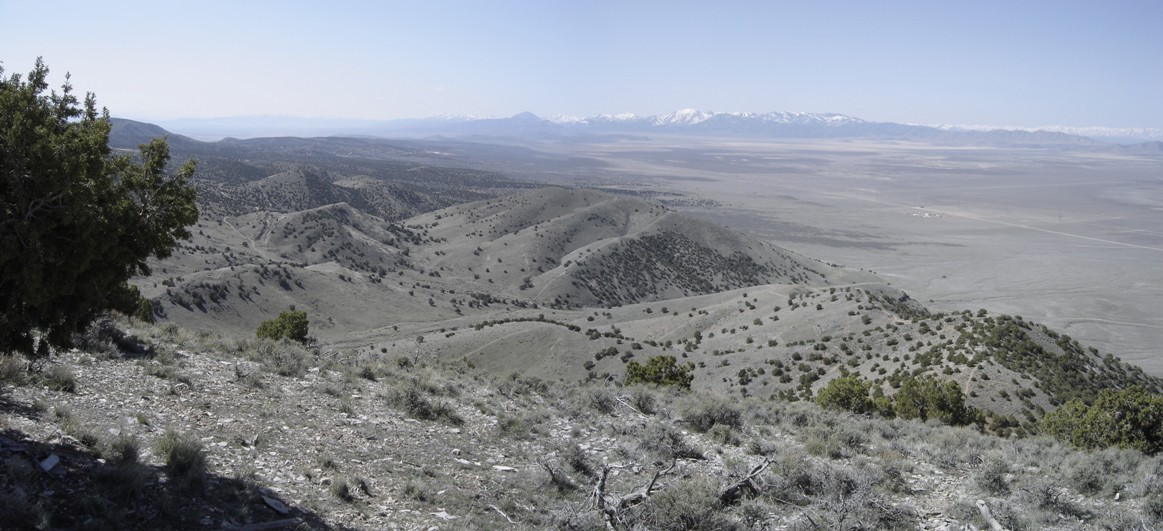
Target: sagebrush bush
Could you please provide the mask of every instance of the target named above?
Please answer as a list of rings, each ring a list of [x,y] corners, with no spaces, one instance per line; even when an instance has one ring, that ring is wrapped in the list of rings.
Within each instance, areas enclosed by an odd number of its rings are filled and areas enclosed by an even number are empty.
[[[1156,456],[1143,461],[1136,472],[1135,487],[1134,495],[1140,497],[1147,496],[1154,493],[1163,493],[1163,457]]]
[[[149,468],[133,460],[121,460],[116,462],[108,462],[101,465],[94,471],[93,478],[101,487],[102,495],[121,502],[138,498],[144,491],[146,482],[149,477]]]
[[[456,426],[462,425],[464,420],[453,407],[442,401],[432,401],[417,385],[407,385],[394,391],[389,398],[390,402],[401,408],[409,415],[420,420],[441,421]]]
[[[105,454],[107,460],[111,461],[130,462],[137,462],[140,455],[140,443],[136,438],[123,434],[110,442],[108,450]]]
[[[1155,524],[1163,523],[1163,492],[1156,492],[1149,495],[1143,502],[1142,511],[1144,516],[1151,522]]]
[[[1084,494],[1097,494],[1112,495],[1125,485],[1130,484],[1134,473],[1142,459],[1142,454],[1132,450],[1121,450],[1114,448],[1092,452],[1077,452],[1070,455],[1061,467],[1072,488]]]
[[[651,422],[639,433],[638,440],[639,447],[650,455],[663,461],[686,458],[693,459],[703,459],[703,455],[697,448],[693,446],[683,434],[670,423],[658,422]]]
[[[630,401],[634,408],[643,414],[652,415],[657,412],[658,401],[653,392],[641,386],[636,386],[631,389],[630,397]]]
[[[612,390],[605,387],[585,387],[580,390],[579,400],[583,410],[588,409],[596,411],[603,414],[612,414],[616,411],[618,404],[616,394]]]
[[[717,424],[736,429],[743,429],[743,417],[741,408],[735,403],[719,397],[701,396],[686,402],[681,410],[683,417],[694,430],[704,434]]]
[[[999,496],[1009,493],[1009,486],[1006,476],[1009,472],[1009,463],[1005,456],[998,452],[992,452],[983,456],[981,464],[973,475],[973,479],[978,488],[990,495]]]
[[[284,340],[280,341],[274,341],[267,339],[241,340],[234,345],[235,353],[247,359],[260,363],[268,370],[287,377],[302,377],[315,361],[315,353],[294,342]]]
[[[836,459],[850,457],[863,452],[865,446],[869,442],[866,434],[844,425],[834,427],[816,426],[801,430],[800,438],[806,451],[811,454]]]
[[[697,529],[710,531],[732,529],[736,527],[724,514],[718,496],[718,485],[709,478],[703,477],[693,477],[675,481],[667,488],[651,496],[648,501],[635,511],[629,520],[631,528],[681,531]]]

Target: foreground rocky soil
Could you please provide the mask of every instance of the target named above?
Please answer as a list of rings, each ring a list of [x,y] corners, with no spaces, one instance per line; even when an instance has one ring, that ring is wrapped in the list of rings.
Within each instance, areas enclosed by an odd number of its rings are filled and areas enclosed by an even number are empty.
[[[17,359],[4,358],[0,399],[0,528],[390,529],[561,528],[721,529],[904,528],[938,529],[989,528],[978,501],[1006,528],[1143,529],[1163,525],[1163,461],[1131,451],[1078,452],[1045,438],[1001,439],[967,429],[838,414],[808,404],[734,399],[603,381],[573,384],[484,374],[474,367],[384,354],[312,350],[297,345],[195,335],[173,327],[121,322],[88,339],[83,349],[58,355],[34,377],[22,372]]]

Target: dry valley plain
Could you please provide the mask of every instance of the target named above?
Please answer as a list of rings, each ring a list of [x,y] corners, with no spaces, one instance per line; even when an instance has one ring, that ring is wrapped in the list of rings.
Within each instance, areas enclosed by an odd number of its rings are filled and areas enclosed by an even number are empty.
[[[1051,147],[946,146],[907,142],[847,140],[759,141],[635,138],[599,143],[544,143],[537,148],[603,162],[592,183],[650,193],[680,192],[693,199],[680,207],[801,254],[848,267],[871,270],[937,311],[985,308],[992,312],[1022,315],[1138,365],[1151,374],[1163,375],[1163,360],[1157,348],[1163,335],[1163,157],[1160,153]]]

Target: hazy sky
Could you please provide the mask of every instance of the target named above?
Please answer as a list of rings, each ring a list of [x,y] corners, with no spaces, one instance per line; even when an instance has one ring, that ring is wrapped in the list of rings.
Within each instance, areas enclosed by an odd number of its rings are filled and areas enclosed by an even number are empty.
[[[57,85],[68,71],[77,90],[94,92],[113,115],[142,120],[262,114],[385,119],[454,114],[505,116],[528,110],[539,115],[616,113],[659,114],[676,110],[837,112],[870,120],[933,124],[1050,125],[1163,128],[1163,1],[1048,1],[757,1],[753,2],[539,1],[294,2],[290,1],[105,1],[0,0],[0,59],[6,75],[28,72],[37,56],[43,56]]]

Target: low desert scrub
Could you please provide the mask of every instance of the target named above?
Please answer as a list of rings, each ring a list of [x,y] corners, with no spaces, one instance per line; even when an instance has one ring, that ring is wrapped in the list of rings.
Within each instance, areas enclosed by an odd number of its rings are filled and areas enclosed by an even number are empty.
[[[718,496],[719,485],[709,477],[696,476],[678,480],[667,488],[650,497],[649,501],[632,511],[627,522],[629,528],[636,528],[679,531],[692,529],[709,530],[723,530],[736,528],[735,523],[725,514]]]
[[[193,436],[180,434],[172,430],[167,430],[156,444],[157,453],[165,459],[165,469],[171,481],[183,488],[196,493],[203,488],[206,480],[207,470],[206,458],[202,445]]]
[[[1133,476],[1143,458],[1142,454],[1133,450],[1108,449],[1091,452],[1077,452],[1068,457],[1061,465],[1062,475],[1069,481],[1070,487],[1081,493],[1090,495],[1097,494],[1112,496],[1132,483]]]
[[[26,361],[21,356],[15,355],[4,354],[0,356],[0,386],[7,385],[21,385],[26,381],[27,377]]]
[[[1147,518],[1150,523],[1157,525],[1163,522],[1163,492],[1156,492],[1149,495],[1143,502],[1143,515]]]
[[[72,409],[66,405],[59,405],[54,409],[54,414],[63,432],[76,440],[88,448],[96,448],[101,441],[97,434],[90,430],[82,424],[81,419],[74,415]]]
[[[448,402],[430,399],[425,392],[415,385],[406,385],[395,390],[388,396],[388,401],[402,410],[408,415],[421,420],[439,421],[456,426],[462,425],[464,420]]]
[[[337,479],[330,485],[329,490],[332,495],[348,503],[355,501],[354,495],[350,486],[346,479]]]
[[[527,395],[538,394],[542,395],[550,391],[549,383],[538,378],[522,376],[517,373],[512,373],[509,377],[500,379],[496,384],[497,391],[504,396],[510,398]]]
[[[704,459],[703,453],[696,448],[679,430],[670,423],[662,422],[652,422],[638,434],[638,445],[644,452],[658,460],[667,461],[677,459]]]
[[[300,377],[317,362],[317,353],[299,343],[285,339],[277,341],[266,339],[256,339],[252,340],[240,340],[236,342],[232,349],[233,354],[260,363],[270,371],[282,376],[293,377]]]
[[[692,429],[701,433],[707,432],[716,425],[721,425],[738,430],[743,428],[743,419],[742,410],[736,403],[723,398],[711,396],[703,396],[699,397],[692,397],[680,406],[680,413]]]
[[[653,391],[643,386],[634,386],[630,389],[629,398],[629,402],[638,412],[648,415],[653,415],[658,413],[659,400]]]
[[[9,491],[0,491],[0,507],[4,508],[0,513],[0,528],[7,529],[50,529],[50,516],[36,499],[21,491],[17,490]]]
[[[808,453],[833,459],[846,458],[864,452],[864,448],[868,443],[868,438],[866,434],[845,425],[839,425],[831,427],[816,426],[803,429],[798,433],[804,448]]]
[[[127,462],[134,463],[138,462],[140,455],[140,443],[135,437],[124,435],[120,435],[115,439],[108,442],[107,446],[102,453],[106,460],[112,462]]]
[[[120,460],[107,462],[98,466],[93,474],[93,478],[101,487],[102,495],[118,502],[125,502],[140,497],[145,488],[146,482],[150,475],[148,468],[134,460]]]
[[[72,393],[77,392],[77,383],[75,373],[71,367],[61,364],[55,364],[40,373],[39,378],[40,382],[48,388],[54,391]]]
[[[614,413],[618,406],[618,401],[615,392],[611,389],[603,387],[588,387],[582,389],[580,399],[586,408],[607,415]]]
[[[1008,459],[999,452],[992,452],[985,455],[981,464],[973,475],[974,481],[978,488],[988,495],[998,496],[1008,494],[1009,486],[1007,475],[1010,471]]]

